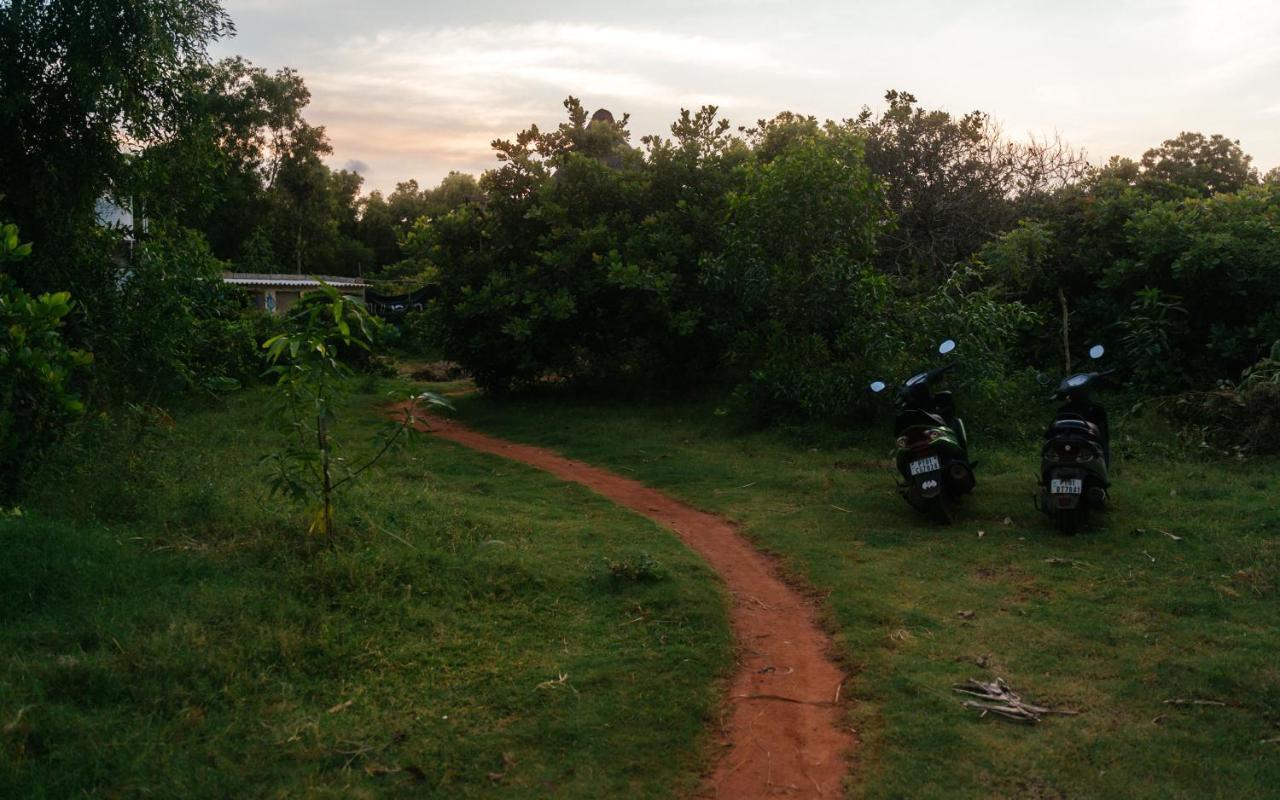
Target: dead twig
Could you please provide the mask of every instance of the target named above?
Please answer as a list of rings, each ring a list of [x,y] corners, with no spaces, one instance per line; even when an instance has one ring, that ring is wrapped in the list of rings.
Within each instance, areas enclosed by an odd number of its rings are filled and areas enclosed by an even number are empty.
[[[1091,567],[1092,565],[1087,562],[1072,559],[1068,559],[1057,557],[1050,557],[1043,560],[1048,564],[1058,566],[1068,565],[1073,566]]]
[[[1032,724],[1039,721],[1043,715],[1050,714],[1073,716],[1080,712],[1071,710],[1058,710],[1032,704],[1023,700],[1019,695],[1012,690],[1002,678],[997,677],[994,682],[985,682],[973,679],[952,686],[955,692],[979,698],[979,700],[965,700],[962,706],[980,711],[982,717],[992,714],[1011,721]]]
[[[14,732],[18,727],[23,717],[27,711],[35,707],[35,704],[20,707],[15,717],[10,723],[6,724],[3,730],[6,734]]]
[[[558,673],[557,678],[545,681],[537,685],[535,689],[540,690],[551,689],[555,689],[567,686],[574,694],[578,694],[578,690],[568,682],[569,675],[565,673]]]
[[[802,700],[774,694],[764,693],[757,694],[735,695],[731,696],[731,699],[742,700],[762,700],[786,702],[796,704],[809,705],[821,707],[829,707],[835,704],[833,702],[823,701]]]
[[[752,487],[758,483],[753,481],[749,483],[727,489],[716,490],[712,493],[717,494],[727,493],[731,491],[735,491]]]
[[[1223,707],[1228,706],[1226,702],[1211,700],[1175,698],[1177,699],[1166,699],[1163,704],[1178,706],[1212,706]]]
[[[1182,541],[1184,537],[1179,536],[1169,532],[1161,529],[1157,529],[1158,532],[1168,537],[1174,541]]]

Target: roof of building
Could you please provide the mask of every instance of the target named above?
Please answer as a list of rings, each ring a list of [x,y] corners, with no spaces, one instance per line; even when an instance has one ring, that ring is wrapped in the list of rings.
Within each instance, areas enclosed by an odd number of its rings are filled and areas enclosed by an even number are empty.
[[[235,285],[266,287],[317,287],[321,281],[337,288],[363,288],[365,284],[364,278],[337,276],[289,274],[273,274],[222,272],[224,282]]]

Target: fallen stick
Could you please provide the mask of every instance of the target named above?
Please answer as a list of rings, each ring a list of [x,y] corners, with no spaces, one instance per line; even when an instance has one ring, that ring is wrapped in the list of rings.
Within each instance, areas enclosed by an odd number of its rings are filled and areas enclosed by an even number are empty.
[[[1176,699],[1165,699],[1164,704],[1169,705],[1182,706],[1186,705],[1197,706],[1213,706],[1224,707],[1228,704],[1222,701],[1193,699],[1184,699],[1178,698]]]
[[[974,679],[952,686],[955,692],[972,696],[988,702],[965,700],[962,706],[981,711],[981,716],[985,717],[989,713],[1014,721],[1029,723],[1038,722],[1043,714],[1053,714],[1073,716],[1080,712],[1071,710],[1057,710],[1032,704],[1023,700],[1019,695],[1012,691],[1006,682],[998,676],[995,681],[988,683]]]

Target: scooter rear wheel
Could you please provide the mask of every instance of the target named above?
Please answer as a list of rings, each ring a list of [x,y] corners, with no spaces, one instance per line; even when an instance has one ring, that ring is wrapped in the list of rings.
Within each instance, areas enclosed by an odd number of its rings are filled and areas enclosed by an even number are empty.
[[[929,516],[934,521],[939,524],[946,525],[952,524],[953,520],[951,510],[944,495],[939,495],[926,501],[923,509]]]
[[[1082,504],[1073,509],[1057,511],[1055,518],[1061,533],[1068,536],[1075,535],[1087,522],[1087,508]]]

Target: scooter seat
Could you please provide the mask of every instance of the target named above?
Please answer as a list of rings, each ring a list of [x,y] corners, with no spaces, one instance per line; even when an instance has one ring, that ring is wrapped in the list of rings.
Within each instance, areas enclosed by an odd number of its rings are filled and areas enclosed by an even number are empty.
[[[895,420],[895,433],[900,435],[906,428],[920,426],[930,428],[947,426],[947,422],[939,415],[920,409],[907,409],[898,414]]]
[[[1096,424],[1084,420],[1072,419],[1060,419],[1053,422],[1047,435],[1052,436],[1073,434],[1081,435],[1097,440],[1101,440],[1101,430]]]

